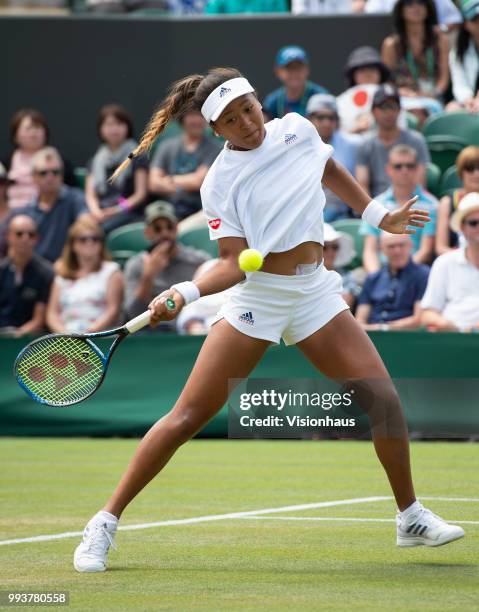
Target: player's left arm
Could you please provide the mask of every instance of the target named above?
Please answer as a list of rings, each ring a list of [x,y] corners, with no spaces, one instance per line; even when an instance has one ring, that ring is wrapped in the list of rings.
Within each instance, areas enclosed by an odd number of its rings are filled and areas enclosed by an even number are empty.
[[[324,185],[330,189],[344,202],[360,215],[361,215],[371,201],[371,197],[346,169],[338,162],[330,158],[325,165],[322,181]],[[396,234],[411,234],[415,233],[415,229],[407,229],[408,226],[419,227],[424,227],[424,224],[430,220],[429,213],[423,210],[411,210],[412,205],[416,202],[416,198],[412,198],[401,207],[394,211],[386,213],[378,227],[388,232]]]

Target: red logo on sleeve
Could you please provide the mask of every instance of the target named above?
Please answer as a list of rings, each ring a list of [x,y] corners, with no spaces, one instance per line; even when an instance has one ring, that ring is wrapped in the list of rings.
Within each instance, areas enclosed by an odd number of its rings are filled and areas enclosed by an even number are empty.
[[[219,218],[217,218],[215,219],[208,220],[208,223],[210,227],[212,230],[218,230],[221,224],[221,219]]]

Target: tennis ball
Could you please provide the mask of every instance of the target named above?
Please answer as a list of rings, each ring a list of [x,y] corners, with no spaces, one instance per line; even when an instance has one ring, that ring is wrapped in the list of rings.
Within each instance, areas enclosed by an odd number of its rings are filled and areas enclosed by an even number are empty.
[[[245,249],[239,254],[238,261],[240,269],[245,272],[254,272],[260,269],[263,264],[263,258],[261,254],[258,250],[254,249]]]

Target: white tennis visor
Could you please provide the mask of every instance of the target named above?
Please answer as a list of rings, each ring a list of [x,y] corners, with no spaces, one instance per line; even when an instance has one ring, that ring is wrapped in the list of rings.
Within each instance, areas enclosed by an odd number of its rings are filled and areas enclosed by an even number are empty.
[[[240,77],[226,81],[213,90],[204,103],[201,108],[201,113],[207,122],[216,121],[228,104],[235,99],[241,96],[255,91],[246,78]]]

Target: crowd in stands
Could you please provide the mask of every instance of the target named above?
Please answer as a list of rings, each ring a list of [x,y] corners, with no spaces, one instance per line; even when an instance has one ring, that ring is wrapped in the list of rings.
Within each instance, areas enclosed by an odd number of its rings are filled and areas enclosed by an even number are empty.
[[[431,151],[422,129],[436,115],[456,117],[458,109],[479,123],[479,0],[461,0],[459,13],[450,0],[399,0],[381,4],[394,12],[395,32],[384,40],[381,51],[365,46],[353,51],[345,64],[346,90],[336,97],[323,86],[311,81],[308,53],[298,46],[284,47],[277,52],[275,71],[280,86],[262,101],[266,121],[295,111],[310,120],[323,140],[334,147],[333,156],[376,198],[392,211],[416,195],[416,207],[428,211],[431,221],[424,227],[404,236],[388,235],[362,221],[333,193],[326,188],[324,266],[337,271],[343,279],[344,298],[366,330],[396,330],[424,328],[434,331],[479,331],[479,142],[465,146],[445,174],[454,175],[455,185],[441,193],[436,184],[435,196],[429,190]],[[177,135],[155,143],[149,157],[139,157],[113,182],[108,179],[137,144],[129,111],[114,103],[99,110],[97,123],[98,145],[85,165],[85,184],[79,184],[71,165],[50,142],[47,119],[37,109],[20,109],[11,119],[11,150],[0,165],[0,333],[19,336],[48,329],[54,332],[92,332],[112,327],[145,311],[152,298],[175,283],[193,279],[214,262],[211,249],[195,249],[181,238],[189,232],[207,232],[200,196],[201,184],[223,145],[199,112],[191,110],[178,119]],[[202,299],[184,309],[177,321],[163,323],[153,332],[174,331],[184,334],[205,334],[227,292]],[[293,12],[362,11],[377,10],[376,2],[304,1],[293,2]],[[110,238],[136,227],[136,249],[113,259],[107,247]],[[450,51],[447,30],[456,30],[457,41]],[[447,97],[451,78],[452,96]]]

